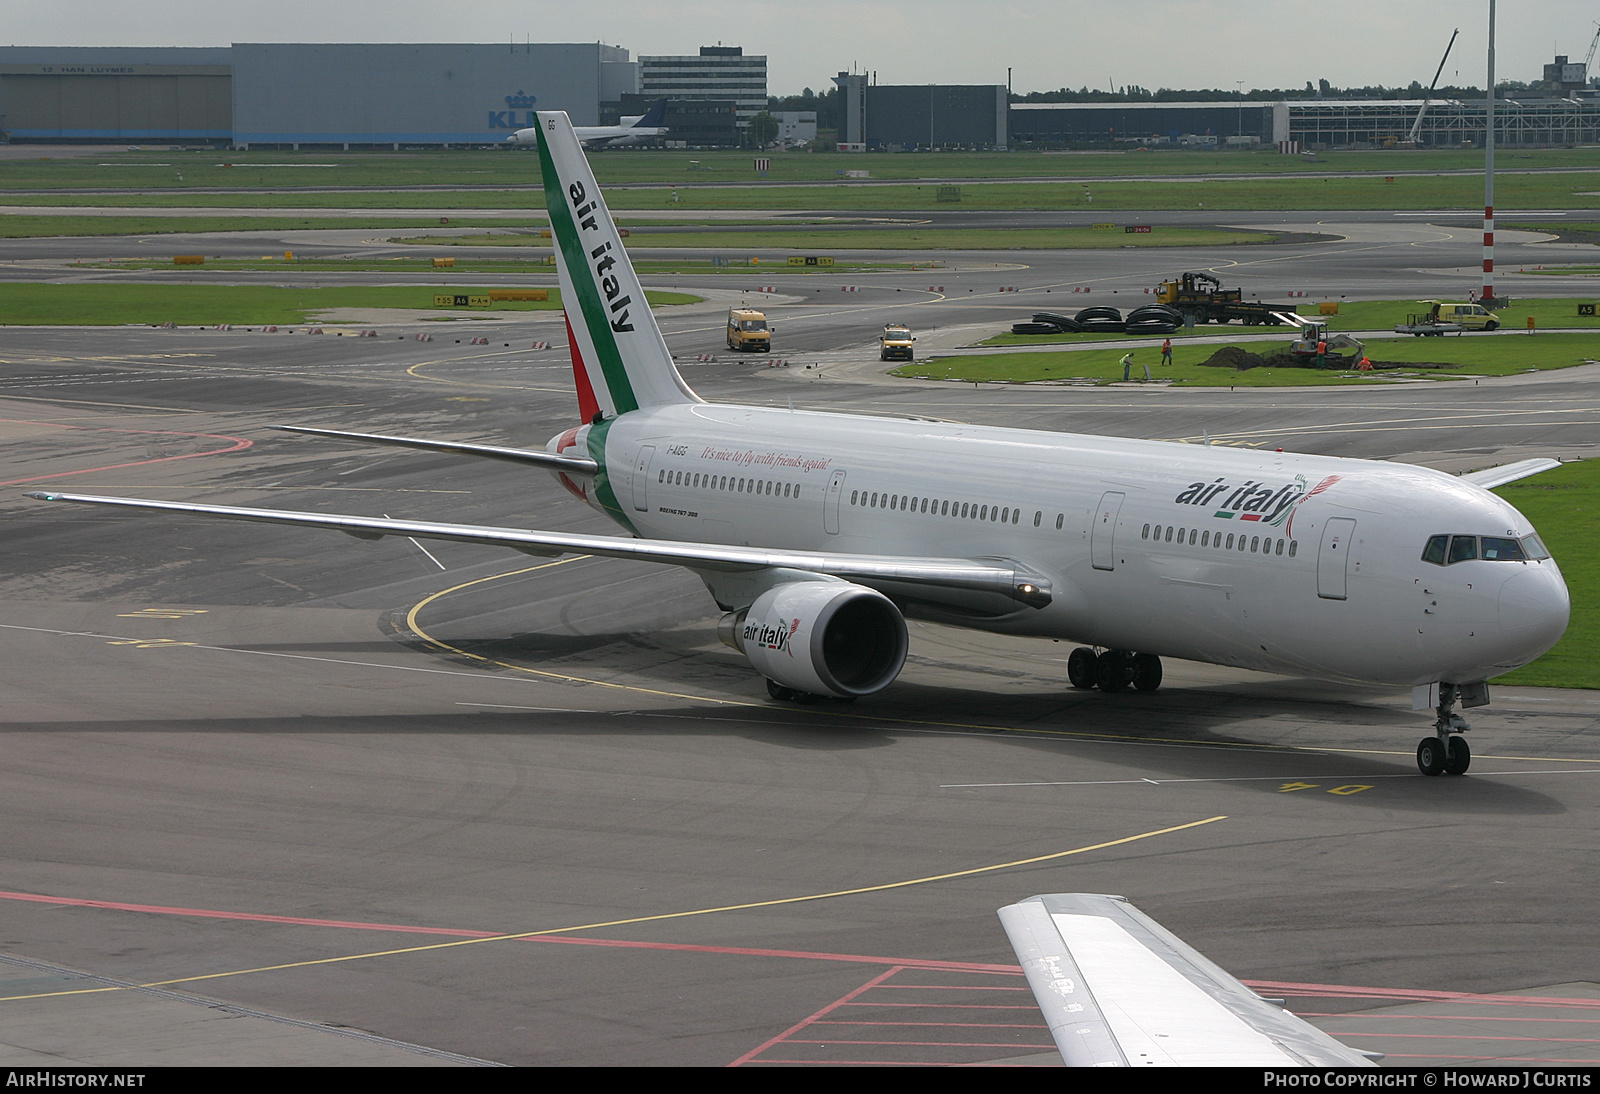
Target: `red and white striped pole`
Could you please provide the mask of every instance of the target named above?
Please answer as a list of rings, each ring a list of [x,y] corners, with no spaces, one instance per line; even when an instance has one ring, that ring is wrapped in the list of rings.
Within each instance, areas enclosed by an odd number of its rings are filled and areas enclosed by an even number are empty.
[[[1489,0],[1489,20],[1487,64],[1486,127],[1485,141],[1486,161],[1483,270],[1484,280],[1482,299],[1484,306],[1491,307],[1494,299],[1493,276],[1493,239],[1494,235],[1493,204],[1495,129],[1494,103],[1495,91],[1495,0]]]

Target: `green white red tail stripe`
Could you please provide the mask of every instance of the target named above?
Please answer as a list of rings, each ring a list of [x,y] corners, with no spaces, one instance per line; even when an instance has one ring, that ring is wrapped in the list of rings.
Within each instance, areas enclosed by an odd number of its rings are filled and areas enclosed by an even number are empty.
[[[642,407],[699,401],[678,373],[578,141],[565,112],[536,113],[539,153],[562,293],[580,402],[586,422],[598,413],[609,419]]]

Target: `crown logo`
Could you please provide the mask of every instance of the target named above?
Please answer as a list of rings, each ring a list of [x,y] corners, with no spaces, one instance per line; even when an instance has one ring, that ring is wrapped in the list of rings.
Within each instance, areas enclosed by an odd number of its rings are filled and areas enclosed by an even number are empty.
[[[515,95],[509,95],[503,98],[509,109],[530,109],[536,104],[536,96],[528,95],[520,89]]]

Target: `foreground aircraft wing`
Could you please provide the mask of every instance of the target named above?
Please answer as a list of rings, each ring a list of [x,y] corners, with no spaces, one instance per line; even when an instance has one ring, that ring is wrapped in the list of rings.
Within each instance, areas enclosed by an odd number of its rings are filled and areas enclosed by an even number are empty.
[[[1492,489],[1510,482],[1562,466],[1559,460],[1548,458],[1533,458],[1469,473],[1460,476],[1463,480],[1486,489]]]
[[[1260,997],[1119,896],[1084,894],[1039,895],[1001,909],[998,913],[1063,1058],[1069,1066],[1368,1066],[1373,1060]]]
[[[294,426],[273,426],[275,430],[351,440],[367,444],[401,447],[490,458],[582,475],[595,475],[599,464],[589,457],[561,455],[544,451],[518,449],[469,443],[410,438]]]
[[[997,593],[1040,609],[1051,602],[1049,581],[1016,563],[998,559],[923,558],[805,551],[536,531],[510,528],[223,506],[30,490],[26,495],[34,499],[196,514],[227,519],[337,530],[358,538],[375,540],[391,535],[508,547],[529,554],[544,556],[578,553],[718,571],[744,571],[777,568],[869,582],[877,580]]]

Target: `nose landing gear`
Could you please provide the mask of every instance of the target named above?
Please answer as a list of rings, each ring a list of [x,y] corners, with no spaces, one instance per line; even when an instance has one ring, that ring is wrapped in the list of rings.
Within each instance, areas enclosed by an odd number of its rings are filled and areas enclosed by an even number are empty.
[[[1471,753],[1466,738],[1456,735],[1470,730],[1468,723],[1453,709],[1458,699],[1458,688],[1452,684],[1441,684],[1439,689],[1440,701],[1436,710],[1435,735],[1421,740],[1417,748],[1417,763],[1422,774],[1428,776],[1443,774],[1464,775],[1470,766]]]

